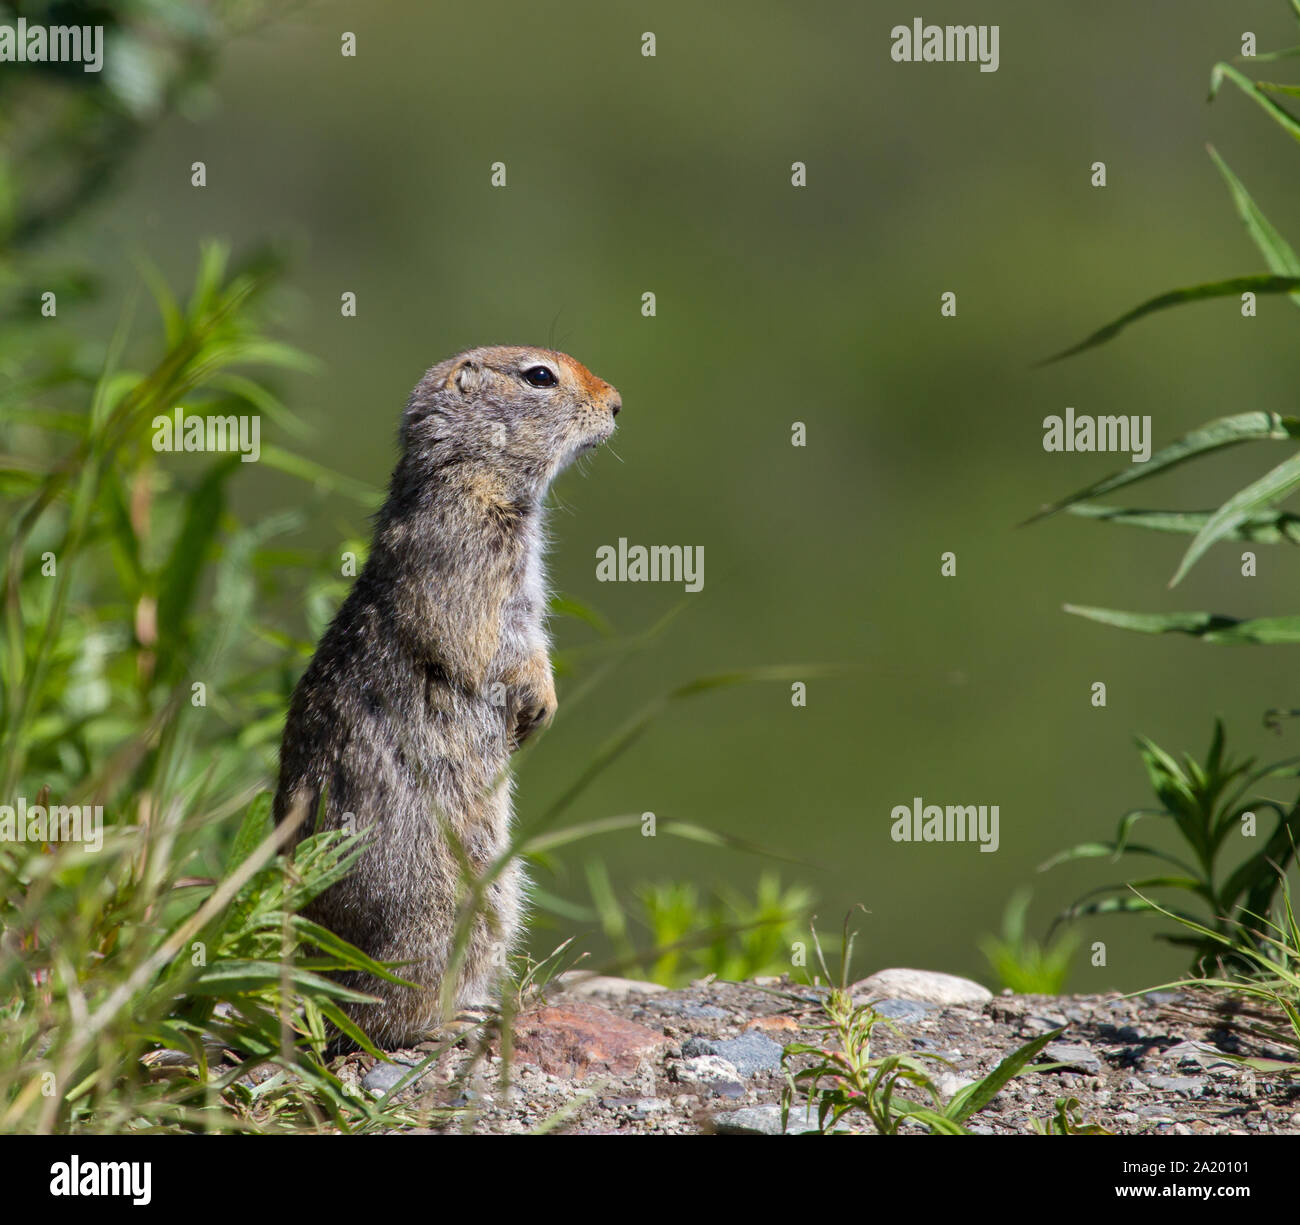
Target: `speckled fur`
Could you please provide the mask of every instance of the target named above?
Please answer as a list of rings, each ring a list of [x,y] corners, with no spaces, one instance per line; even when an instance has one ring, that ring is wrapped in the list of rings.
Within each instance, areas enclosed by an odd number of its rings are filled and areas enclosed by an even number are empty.
[[[469,351],[431,368],[415,388],[401,421],[402,453],[377,523],[368,562],[322,640],[292,699],[282,743],[276,821],[305,804],[312,815],[327,792],[322,829],[374,827],[368,848],[351,873],[315,900],[306,914],[380,960],[412,962],[397,973],[420,986],[416,991],[362,975],[341,975],[346,984],[380,997],[381,1004],[352,1006],[350,1015],[379,1043],[391,1046],[417,1039],[439,1026],[439,988],[447,965],[464,881],[442,822],[453,828],[478,873],[506,847],[512,812],[509,756],[554,715],[556,704],[546,637],[543,502],[552,478],[580,453],[608,439],[621,403],[617,391],[566,355],[538,348],[491,347]],[[520,928],[523,879],[514,863],[490,887],[467,950],[454,999],[462,1007],[487,1000]],[[553,388],[534,388],[521,372],[547,365],[560,380]],[[299,836],[312,832],[310,815]]]

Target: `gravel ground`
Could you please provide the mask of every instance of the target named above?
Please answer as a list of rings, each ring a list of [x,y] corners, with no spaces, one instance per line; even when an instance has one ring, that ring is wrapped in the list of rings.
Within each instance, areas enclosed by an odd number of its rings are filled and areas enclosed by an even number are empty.
[[[500,1043],[474,1054],[471,1041],[443,1053],[400,1098],[431,1132],[522,1133],[542,1129],[569,1134],[779,1134],[782,1047],[793,1041],[819,1042],[821,990],[781,978],[744,983],[704,982],[676,992],[619,979],[574,979],[549,992],[544,1004],[517,1017],[508,1088],[503,1090]],[[981,1134],[1032,1134],[1032,1122],[1052,1116],[1057,1098],[1077,1098],[1085,1120],[1117,1134],[1300,1134],[1300,1076],[1250,1070],[1226,1055],[1294,1059],[1297,1053],[1271,1044],[1258,1031],[1276,1018],[1237,1012],[1234,1000],[1206,992],[1116,996],[990,996],[977,985],[924,972],[888,971],[911,995],[887,995],[877,1006],[894,1024],[876,1028],[873,1053],[926,1051],[948,1060],[931,1074],[946,1096],[988,1072],[1002,1057],[1038,1034],[1064,1029],[1039,1060],[1067,1066],[1019,1075],[966,1126]],[[435,1048],[391,1052],[397,1066],[355,1054],[338,1061],[340,1075],[361,1092],[381,1093]],[[942,1003],[951,992],[927,990],[927,977],[971,988],[967,1003]],[[788,1131],[805,1130],[807,1119],[798,1107],[792,1110]],[[861,997],[881,998],[881,984],[869,980]]]

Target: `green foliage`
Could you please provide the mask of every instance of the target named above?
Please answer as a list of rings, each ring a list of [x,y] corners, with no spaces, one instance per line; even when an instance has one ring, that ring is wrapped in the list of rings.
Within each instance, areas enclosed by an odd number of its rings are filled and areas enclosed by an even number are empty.
[[[31,796],[44,786],[62,803],[75,796],[113,804],[126,790],[151,791],[151,811],[166,812],[180,798],[207,786],[252,787],[270,764],[273,716],[282,708],[291,679],[280,665],[280,650],[254,631],[253,606],[294,568],[302,588],[330,580],[319,558],[288,568],[269,543],[303,521],[300,509],[243,526],[228,509],[230,485],[240,472],[236,456],[221,456],[188,485],[159,464],[151,445],[153,419],[182,403],[195,412],[223,414],[255,412],[244,379],[230,380],[233,366],[303,367],[304,358],[262,334],[257,316],[274,267],[261,264],[227,273],[227,252],[217,244],[204,247],[194,294],[182,310],[161,285],[155,287],[165,332],[159,355],[139,370],[123,364],[129,331],[124,321],[91,388],[72,375],[47,378],[40,394],[21,387],[0,404],[0,428],[13,451],[50,455],[47,471],[3,460],[10,481],[5,598],[0,791]],[[213,751],[203,759],[188,756],[195,738]],[[82,397],[83,410],[43,413]],[[193,712],[211,703],[201,732]]]
[[[1169,291],[1140,305],[1076,344],[1044,361],[1055,362],[1108,342],[1131,323],[1151,313],[1188,302],[1220,297],[1235,297],[1247,291],[1258,293],[1287,293],[1300,306],[1300,263],[1291,247],[1271,223],[1217,151],[1210,147],[1210,155],[1226,182],[1236,210],[1253,243],[1265,258],[1271,276],[1245,276]],[[1300,95],[1300,86],[1253,81],[1230,63],[1219,62],[1212,68],[1209,98],[1213,102],[1226,80],[1259,105],[1287,134],[1300,141],[1300,119],[1278,103],[1269,94]],[[1255,63],[1300,56],[1300,46],[1251,58]],[[1299,21],[1300,13],[1293,8]]]
[[[760,874],[753,900],[722,885],[705,894],[691,881],[650,883],[633,890],[637,905],[633,913],[617,898],[602,862],[588,861],[586,873],[593,904],[591,910],[570,911],[570,917],[586,922],[597,921],[614,952],[619,972],[676,988],[708,975],[734,981],[788,971],[791,948],[806,927],[813,898],[810,891],[799,885],[783,887],[775,871]],[[632,928],[638,925],[646,934],[639,952]]]
[[[840,978],[823,1000],[824,1020],[815,1026],[827,1035],[823,1044],[791,1043],[784,1048],[783,1059],[786,1081],[782,1102],[782,1123],[787,1126],[791,1105],[799,1099],[816,1106],[818,1134],[839,1133],[841,1122],[861,1116],[880,1134],[893,1135],[908,1121],[918,1124],[930,1134],[970,1135],[964,1123],[989,1104],[1013,1077],[1029,1069],[1032,1060],[1064,1031],[1059,1029],[1043,1034],[1009,1054],[983,1078],[958,1090],[947,1101],[929,1073],[934,1065],[951,1066],[948,1060],[927,1052],[872,1055],[873,1031],[880,1025],[897,1030],[868,1003],[856,1004],[847,986],[854,939],[846,918]],[[827,966],[815,928],[812,939],[825,978],[835,981]],[[795,1071],[792,1061],[811,1056],[811,1062]]]
[[[1241,971],[1228,978],[1197,978],[1181,980],[1169,985],[1201,991],[1223,991],[1274,1006],[1281,1020],[1281,1026],[1258,1021],[1250,1027],[1252,1033],[1280,1046],[1290,1046],[1296,1053],[1296,1061],[1227,1056],[1237,1062],[1263,1072],[1300,1074],[1300,924],[1297,920],[1285,871],[1276,868],[1277,884],[1282,897],[1276,922],[1256,914],[1243,913],[1227,931],[1211,929],[1172,912],[1153,906],[1208,944],[1222,946]]]
[[[1005,909],[1001,937],[987,936],[980,941],[980,949],[995,973],[1001,986],[1019,994],[1058,994],[1063,991],[1078,944],[1077,938],[1072,933],[1064,933],[1042,946],[1027,935],[1026,918],[1031,895],[1031,890],[1021,888],[1012,894]]]
[[[1195,972],[1216,961],[1239,968],[1253,964],[1271,945],[1267,937],[1247,926],[1248,918],[1269,915],[1295,855],[1300,826],[1300,799],[1280,803],[1257,790],[1268,780],[1292,780],[1300,776],[1300,759],[1291,759],[1256,768],[1254,759],[1234,761],[1226,757],[1223,725],[1217,720],[1212,741],[1203,764],[1185,754],[1181,763],[1146,738],[1138,741],[1147,776],[1161,807],[1134,809],[1120,819],[1114,840],[1078,844],[1053,858],[1043,868],[1074,860],[1131,857],[1154,858],[1175,871],[1102,886],[1087,893],[1063,913],[1062,918],[1121,913],[1158,913],[1174,916],[1192,935],[1164,934],[1162,938],[1192,950]],[[1247,812],[1262,821],[1267,812],[1276,816],[1275,828],[1259,848],[1233,867],[1223,863],[1231,836],[1240,835]],[[1153,817],[1175,832],[1186,851],[1186,857],[1175,856],[1151,842],[1134,842],[1131,836],[1137,824]],[[1157,906],[1139,892],[1146,889],[1165,889],[1201,902],[1209,913],[1203,924],[1193,913]]]
[[[1221,418],[1161,449],[1146,463],[1107,478],[1037,513],[1034,520],[1066,508],[1076,515],[1158,531],[1187,533],[1193,536],[1169,584],[1174,587],[1214,544],[1227,538],[1266,543],[1297,540],[1296,517],[1280,509],[1280,505],[1300,487],[1300,453],[1293,453],[1213,510],[1169,511],[1106,507],[1087,501],[1205,454],[1252,439],[1294,439],[1300,436],[1300,422],[1271,413],[1249,413]],[[1240,221],[1269,269],[1269,274],[1247,275],[1170,291],[1139,305],[1075,345],[1046,360],[1057,361],[1106,343],[1134,322],[1150,314],[1188,302],[1241,295],[1285,293],[1300,306],[1300,259],[1217,151],[1210,146],[1209,153],[1226,184]],[[1104,624],[1146,633],[1185,633],[1209,642],[1239,644],[1287,644],[1300,642],[1300,614],[1243,620],[1204,612],[1149,614],[1071,605],[1066,610]],[[1269,94],[1295,95],[1300,87],[1253,81],[1229,63],[1218,63],[1212,69],[1210,95],[1212,101],[1226,80],[1255,101],[1290,136],[1300,139],[1300,121]],[[1275,61],[1300,54],[1299,47],[1254,58]]]
[[[1175,586],[1214,543],[1229,538],[1257,543],[1296,542],[1296,517],[1276,505],[1300,487],[1300,453],[1294,453],[1212,511],[1174,512],[1111,508],[1090,501],[1117,489],[1157,476],[1175,467],[1246,442],[1300,439],[1300,419],[1271,412],[1249,412],[1218,418],[1155,451],[1146,463],[1114,473],[1037,512],[1027,523],[1064,511],[1085,517],[1161,531],[1192,534],[1192,540],[1169,584]],[[1153,633],[1178,631],[1216,642],[1253,643],[1296,642],[1300,637],[1300,615],[1242,620],[1206,613],[1138,614],[1070,605],[1067,610],[1112,625]]]
[[[295,556],[273,543],[303,519],[301,510],[241,524],[227,494],[239,460],[223,456],[187,484],[159,465],[150,443],[153,418],[178,402],[202,412],[287,410],[233,366],[302,366],[300,356],[264,337],[257,320],[272,268],[228,271],[224,248],[203,249],[195,290],[182,308],[154,277],[163,333],[157,355],[138,370],[124,365],[128,329],[121,327],[95,383],[84,390],[76,378],[46,380],[41,397],[69,407],[43,415],[29,390],[7,403],[1,428],[20,449],[51,454],[47,469],[5,460],[11,514],[5,577],[6,649],[0,658],[6,800],[104,807],[106,843],[99,853],[75,844],[0,841],[0,1131],[365,1129],[400,1121],[389,1102],[361,1103],[348,1095],[325,1061],[329,1027],[374,1052],[339,1004],[360,998],[324,975],[345,968],[394,975],[298,913],[308,899],[344,872],[360,849],[335,833],[306,839],[288,860],[275,856],[286,831],[270,832],[268,779],[285,703],[312,639],[266,616],[277,592],[291,586],[303,594],[316,633],[341,592],[327,560]],[[760,670],[706,678],[672,690],[619,731],[543,818],[524,827],[497,863],[468,886],[449,981],[490,882],[517,855],[545,865],[559,848],[600,833],[638,827],[640,814],[551,828],[591,781],[633,743],[650,720],[673,703],[770,674]],[[765,878],[754,906],[727,897],[743,931],[709,930],[711,945],[695,964],[742,975],[770,967],[804,895]],[[375,491],[294,459],[281,469],[373,506]],[[741,845],[686,822],[662,822],[658,832],[713,846]],[[677,921],[662,889],[648,905],[659,931]]]
[[[1054,1107],[1055,1113],[1045,1119],[1032,1121],[1031,1126],[1036,1134],[1045,1135],[1109,1135],[1114,1134],[1100,1125],[1086,1122],[1078,1098],[1057,1098]]]
[[[1243,644],[1282,645],[1300,642],[1300,616],[1237,619],[1204,611],[1166,614],[1133,613],[1071,604],[1067,604],[1064,611],[1104,624],[1148,634],[1182,633],[1213,643],[1238,645]]]
[[[301,357],[262,334],[258,316],[273,268],[265,265],[230,271],[224,248],[204,247],[194,291],[183,309],[155,283],[164,332],[155,356],[138,369],[125,365],[129,327],[123,322],[90,386],[71,370],[46,372],[38,391],[21,384],[4,399],[1,425],[10,453],[49,454],[48,465],[22,466],[6,455],[5,649],[0,658],[4,802],[103,808],[103,848],[58,840],[0,841],[0,1129],[25,1131],[185,1128],[257,1130],[285,1125],[369,1126],[381,1113],[348,1097],[323,1062],[327,1021],[364,1043],[338,1007],[349,993],[321,973],[343,967],[392,974],[293,912],[348,867],[358,851],[336,834],[308,838],[288,861],[274,857],[286,831],[269,832],[270,795],[252,796],[268,772],[272,739],[291,681],[276,649],[253,631],[255,604],[285,560],[268,558],[266,543],[298,521],[296,512],[243,526],[229,510],[228,487],[240,465],[223,456],[187,484],[160,469],[150,443],[152,418],[179,403],[213,412],[264,411],[274,397],[231,370],[237,365],[302,366]],[[238,1069],[209,1075],[226,1049],[239,1054]],[[267,1064],[275,1073],[256,1083],[248,1077]],[[313,567],[304,564],[298,582],[310,589]],[[219,848],[234,838],[224,866]]]
[[[1269,295],[1283,293],[1294,296],[1300,292],[1300,276],[1292,275],[1283,276],[1260,274],[1253,274],[1169,291],[1144,302],[1072,346],[1041,361],[1039,365],[1052,364],[1101,345],[1117,336],[1132,323],[1153,313],[1186,303],[1219,298],[1238,298],[1246,292]]]
[[[31,25],[93,25],[103,27],[105,44],[113,49],[98,73],[85,74],[78,65],[39,61],[8,63],[0,77],[0,246],[26,247],[60,230],[113,185],[135,149],[157,119],[169,111],[201,116],[209,100],[208,82],[219,46],[226,38],[259,20],[267,6],[259,0],[117,0],[112,6],[87,0],[34,0],[15,6]],[[83,293],[94,287],[93,279],[72,272],[62,279],[64,288]]]
[[[0,659],[0,804],[103,808],[103,846],[61,840],[33,827],[27,840],[0,839],[0,1132],[370,1130],[410,1121],[388,1095],[374,1104],[348,1093],[327,1062],[326,1041],[337,1033],[374,1052],[340,1005],[360,998],[326,975],[348,969],[393,978],[395,973],[301,916],[302,905],[345,871],[362,849],[356,838],[316,834],[286,853],[289,825],[271,830],[269,792],[284,709],[300,669],[345,591],[335,558],[296,551],[283,541],[335,494],[373,511],[381,492],[320,466],[286,445],[311,433],[275,394],[276,374],[316,364],[272,337],[278,261],[266,253],[234,265],[224,244],[203,243],[192,290],[182,301],[154,267],[140,268],[159,317],[156,329],[141,328],[132,296],[106,344],[80,326],[74,312],[101,288],[86,270],[48,267],[45,246],[105,187],[157,115],[201,107],[214,49],[234,24],[260,15],[258,0],[129,1],[110,11],[69,0],[25,8],[26,18],[102,24],[114,48],[110,72],[88,75],[57,64],[10,64],[0,76],[0,496],[5,521]],[[807,677],[808,668],[734,671],[671,688],[614,733],[555,803],[518,833],[498,862],[468,884],[448,980],[452,980],[490,882],[519,855],[545,868],[559,849],[596,834],[637,828],[639,814],[558,827],[573,802],[662,712],[687,699],[751,681]],[[196,416],[256,415],[265,427],[259,463],[300,482],[292,507],[248,521],[237,512],[247,470],[235,456],[157,458],[153,422],[179,409]],[[728,936],[709,964],[740,969],[771,964],[781,910],[803,896],[772,881],[753,904],[724,899],[753,930]],[[622,641],[597,613],[583,615],[602,637],[598,665],[566,704],[586,694],[625,652],[650,644],[665,623]],[[660,822],[659,832],[711,846],[755,849],[684,822]],[[495,1026],[507,1052],[512,1002],[506,990]],[[57,291],[58,326],[38,309],[45,290]],[[673,923],[666,900],[654,910],[659,927]]]
[[[0,853],[4,950],[0,968],[0,1130],[7,1132],[196,1130],[273,1130],[325,1124],[344,1130],[365,1130],[393,1120],[372,1104],[350,1096],[325,1063],[327,1021],[363,1040],[338,1007],[341,1000],[363,998],[321,975],[343,967],[394,977],[345,942],[297,916],[296,908],[345,872],[360,852],[357,837],[330,833],[307,838],[288,859],[276,854],[290,829],[269,832],[270,795],[264,793],[253,801],[241,824],[226,873],[219,881],[182,877],[201,830],[197,822],[109,827],[99,852],[74,844],[5,843]]]

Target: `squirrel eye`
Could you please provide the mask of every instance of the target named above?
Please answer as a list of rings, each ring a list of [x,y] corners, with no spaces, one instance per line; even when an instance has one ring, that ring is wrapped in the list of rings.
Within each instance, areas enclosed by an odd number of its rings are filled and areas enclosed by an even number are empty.
[[[539,365],[523,370],[523,378],[533,387],[543,388],[555,386],[558,381],[554,373],[548,367]]]

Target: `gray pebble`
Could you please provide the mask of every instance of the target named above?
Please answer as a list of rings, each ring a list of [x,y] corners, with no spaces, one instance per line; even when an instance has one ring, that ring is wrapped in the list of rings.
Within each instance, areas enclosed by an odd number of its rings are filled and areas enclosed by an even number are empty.
[[[1176,1092],[1190,1096],[1195,1096],[1205,1088],[1205,1078],[1195,1077],[1165,1076],[1147,1076],[1147,1082],[1152,1089]]]
[[[1234,1061],[1225,1057],[1214,1047],[1206,1043],[1191,1041],[1183,1041],[1165,1050],[1158,1058],[1176,1063],[1182,1066],[1189,1066],[1205,1068],[1216,1067],[1237,1067]]]
[[[708,1087],[713,1096],[732,1099],[739,1099],[745,1097],[746,1093],[745,1085],[737,1081],[719,1081],[710,1083]]]
[[[665,999],[655,999],[648,1002],[647,1007],[658,1012],[691,1019],[725,1019],[730,1015],[726,1010],[713,1005],[701,1004],[689,1000]]]
[[[1102,1070],[1101,1060],[1089,1047],[1079,1044],[1060,1042],[1052,1042],[1045,1047],[1042,1053],[1044,1057],[1051,1061],[1066,1064],[1075,1069],[1090,1074],[1099,1074]]]
[[[781,1067],[782,1046],[760,1034],[747,1033],[733,1039],[711,1039],[697,1035],[683,1044],[682,1051],[687,1058],[710,1055],[726,1060],[733,1065],[740,1076],[749,1077],[763,1071],[778,1071]]]
[[[933,1005],[919,1001],[903,998],[891,997],[875,1002],[872,1007],[879,1015],[898,1023],[909,1023],[921,1020],[932,1010]]]
[[[377,1097],[384,1095],[410,1073],[412,1065],[395,1063],[379,1062],[362,1079],[361,1088]]]
[[[1047,1032],[1055,1029],[1064,1028],[1067,1024],[1067,1018],[1060,1014],[1034,1014],[1024,1018],[1023,1025],[1039,1033]]]
[[[717,1134],[728,1135],[782,1135],[780,1106],[769,1106],[748,1107],[714,1115],[714,1122]]]

